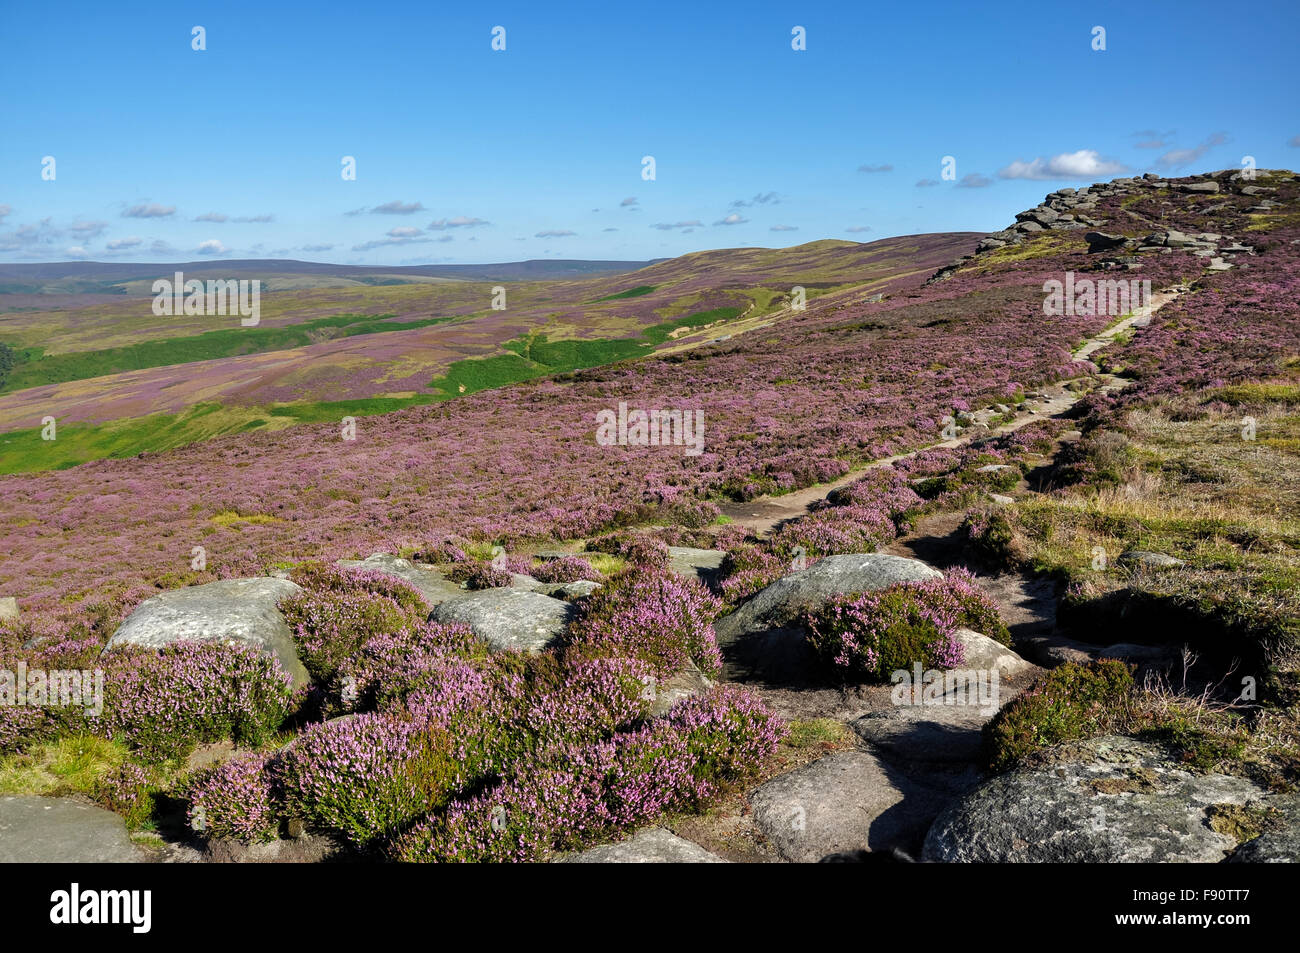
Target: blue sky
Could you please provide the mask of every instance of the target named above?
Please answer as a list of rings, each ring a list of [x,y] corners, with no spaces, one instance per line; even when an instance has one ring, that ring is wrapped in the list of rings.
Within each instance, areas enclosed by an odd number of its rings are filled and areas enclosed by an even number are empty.
[[[1296,167],[1300,158],[1296,59],[1300,6],[1295,3],[1061,2],[515,4],[355,3],[128,3],[6,4],[0,11],[0,261],[69,260],[182,261],[205,257],[277,257],[364,264],[466,263],[551,257],[645,259],[716,247],[790,245],[823,238],[867,240],[918,232],[998,229],[1053,189],[1151,170],[1171,175],[1238,166],[1247,154],[1261,167]],[[943,156],[955,157],[957,182],[940,180]],[[340,177],[342,156],[356,157],[356,181]],[[206,51],[190,48],[195,24],[206,28]],[[790,49],[794,26],[806,28],[806,51]],[[506,51],[491,50],[491,29],[506,29]],[[641,179],[645,155],[656,157],[656,180]],[[1092,50],[1094,26],[1106,28],[1106,51]],[[44,156],[55,158],[55,180],[41,178]]]

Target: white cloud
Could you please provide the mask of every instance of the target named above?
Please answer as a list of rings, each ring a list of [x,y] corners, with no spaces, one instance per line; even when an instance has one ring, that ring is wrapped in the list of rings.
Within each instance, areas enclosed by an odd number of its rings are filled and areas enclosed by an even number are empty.
[[[1161,155],[1156,161],[1157,165],[1167,168],[1176,168],[1196,162],[1211,148],[1223,144],[1227,141],[1227,137],[1221,133],[1214,133],[1197,146],[1185,149],[1175,149]]]
[[[121,213],[123,217],[142,218],[155,218],[168,217],[174,214],[176,210],[176,206],[166,206],[156,203],[145,203],[129,207]]]
[[[402,215],[411,214],[425,209],[420,202],[408,203],[404,203],[399,200],[394,200],[375,207],[370,210],[373,214],[400,214]]]
[[[1108,175],[1113,175],[1126,171],[1126,166],[1114,160],[1102,158],[1096,150],[1083,149],[1072,153],[1064,153],[1048,158],[1039,157],[1028,162],[1014,161],[999,171],[998,176],[1004,179],[1020,179],[1041,180],[1097,178]]]
[[[448,219],[438,219],[428,225],[429,230],[440,231],[455,228],[470,228],[490,225],[491,223],[476,217],[459,216]]]
[[[731,213],[713,224],[719,226],[723,225],[728,226],[748,223],[749,220],[744,218],[739,213]]]
[[[138,237],[132,237],[113,239],[106,243],[106,248],[111,251],[117,251],[132,248],[142,244],[142,239]]]
[[[219,255],[226,254],[229,250],[219,240],[213,239],[209,239],[201,242],[197,250],[200,255]]]

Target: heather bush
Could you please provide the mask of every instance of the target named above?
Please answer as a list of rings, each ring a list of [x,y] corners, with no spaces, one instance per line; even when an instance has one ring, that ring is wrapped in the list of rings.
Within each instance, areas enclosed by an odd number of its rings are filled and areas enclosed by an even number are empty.
[[[711,623],[720,611],[721,604],[698,582],[681,578],[666,570],[643,567],[626,570],[610,579],[601,589],[585,600],[582,613],[571,626],[568,636],[570,643],[614,654],[631,656],[647,663],[658,677],[667,678],[681,670],[688,660],[694,662],[706,675],[715,676],[721,671],[721,660]]]
[[[318,562],[306,562],[294,568],[291,579],[305,589],[323,593],[328,592],[346,594],[359,591],[386,597],[398,605],[402,612],[414,621],[425,618],[430,608],[421,593],[404,579],[376,570],[353,568],[344,568]]]
[[[667,547],[663,542],[653,536],[627,531],[598,537],[587,542],[586,547],[588,551],[604,553],[621,557],[631,564],[648,568],[665,568],[669,561]]]
[[[332,684],[333,693],[345,710],[362,711],[402,701],[410,692],[424,683],[427,675],[455,659],[480,659],[486,656],[485,644],[475,637],[469,627],[460,623],[423,622],[393,633],[380,633],[367,640],[356,654],[342,663]]]
[[[397,860],[420,862],[536,862],[553,851],[578,849],[654,820],[666,811],[699,808],[741,781],[752,780],[786,730],[780,720],[758,700],[739,689],[719,689],[679,704],[666,717],[588,744],[573,743],[548,753],[548,759],[521,770],[517,775],[472,797],[454,800],[445,811],[419,821],[391,844],[390,853]]]
[[[386,633],[392,635],[419,624],[427,613],[413,613],[388,596],[362,589],[347,591],[330,590],[316,591],[308,590],[281,601],[280,609],[292,629],[300,657],[315,681],[328,683],[343,663],[357,654],[363,645],[373,636]]]
[[[105,708],[100,729],[110,738],[122,740],[144,758],[154,761],[183,757],[199,744],[230,740],[252,748],[263,744],[289,715],[293,699],[290,678],[272,658],[249,646],[180,642],[158,652],[131,650],[106,659]]]
[[[152,817],[155,804],[153,789],[155,783],[148,768],[129,760],[97,780],[92,792],[93,799],[102,806],[124,817],[128,829],[136,830],[144,826]]]
[[[684,740],[692,761],[691,773],[694,785],[687,798],[695,807],[730,789],[755,779],[786,733],[785,724],[755,696],[738,688],[722,686],[707,693],[683,700],[668,713],[667,721]]]
[[[522,707],[520,721],[539,749],[550,749],[559,745],[591,742],[607,736],[646,716],[649,708],[654,677],[652,666],[635,658],[608,656],[586,657],[573,653],[533,687]]]
[[[1004,707],[984,728],[987,763],[994,771],[1011,767],[1038,750],[1067,741],[1086,739],[1104,733],[1122,720],[1134,687],[1130,666],[1115,660],[1102,660],[1084,664],[1066,663],[1054,669]]]
[[[946,607],[932,604],[925,592],[911,584],[900,584],[873,592],[839,596],[804,614],[803,621],[809,641],[819,657],[843,677],[885,682],[893,671],[910,669],[917,662],[928,668],[948,669],[959,665],[964,659],[964,651],[953,635],[957,626],[955,615]]]
[[[277,801],[270,761],[266,755],[251,754],[235,757],[195,773],[184,783],[188,802],[187,821],[192,829],[209,839],[232,838],[248,842],[260,842],[272,840],[278,835],[281,821],[281,808]]]
[[[765,546],[743,545],[728,551],[722,562],[719,575],[721,580],[718,585],[722,598],[726,603],[735,604],[753,594],[792,571],[790,560],[780,558]]]
[[[970,628],[1008,645],[1010,632],[1002,621],[995,604],[980,592],[969,572],[957,568],[941,579],[899,584],[869,593],[843,595],[805,613],[803,619],[809,640],[818,655],[843,676],[886,681],[894,671],[908,669],[918,662],[927,668],[948,669],[960,665],[966,653],[954,635],[957,628]]]
[[[513,582],[513,570],[493,563],[472,560],[452,566],[445,574],[448,579],[463,584],[468,590],[479,590],[509,587]]]
[[[317,826],[336,831],[359,847],[391,834],[411,820],[436,808],[467,779],[451,756],[446,737],[415,720],[382,712],[348,716],[312,726],[298,736],[282,755],[276,771],[284,790],[287,812]]]
[[[567,556],[560,559],[540,564],[530,574],[543,583],[570,583],[582,580],[601,582],[604,577],[585,559],[579,556]]]

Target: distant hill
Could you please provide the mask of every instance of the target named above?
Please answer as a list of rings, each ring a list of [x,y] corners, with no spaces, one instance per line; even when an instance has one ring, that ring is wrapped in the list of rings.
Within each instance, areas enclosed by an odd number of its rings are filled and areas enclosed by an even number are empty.
[[[146,282],[181,271],[194,278],[242,276],[252,278],[293,278],[348,280],[361,284],[384,284],[417,282],[422,279],[493,281],[580,279],[628,273],[659,261],[572,260],[539,260],[486,264],[391,266],[364,266],[272,259],[226,259],[168,263],[70,262],[0,264],[0,294],[61,294],[83,292],[141,293],[127,287],[128,283]],[[311,287],[312,281],[298,282],[298,287]]]

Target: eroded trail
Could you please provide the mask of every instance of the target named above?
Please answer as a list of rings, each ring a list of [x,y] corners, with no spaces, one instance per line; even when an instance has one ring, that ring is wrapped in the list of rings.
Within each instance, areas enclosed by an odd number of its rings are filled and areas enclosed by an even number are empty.
[[[867,471],[913,457],[924,450],[958,448],[979,439],[1011,433],[1039,420],[1065,416],[1082,397],[1083,393],[1070,390],[1070,385],[1081,377],[1056,382],[1025,401],[1026,407],[1015,419],[990,430],[982,430],[935,442],[914,450],[877,460],[851,471],[834,481],[809,487],[779,496],[761,496],[752,501],[722,505],[722,513],[736,524],[761,537],[767,535],[782,523],[806,515],[812,505],[824,499],[831,491],[859,480]],[[1178,286],[1153,294],[1147,306],[1137,310],[1088,339],[1071,354],[1075,360],[1086,360],[1126,331],[1146,326],[1157,311],[1187,291],[1185,287]],[[1128,382],[1112,374],[1094,375],[1102,380],[1101,390],[1107,392],[1121,389]]]

